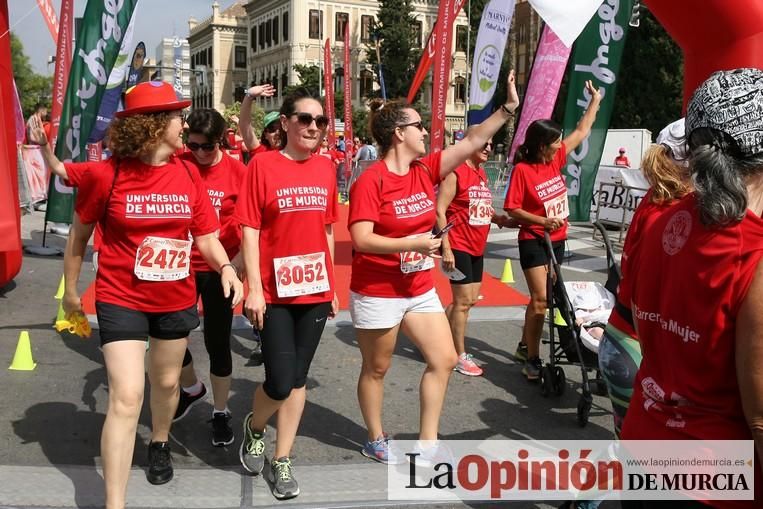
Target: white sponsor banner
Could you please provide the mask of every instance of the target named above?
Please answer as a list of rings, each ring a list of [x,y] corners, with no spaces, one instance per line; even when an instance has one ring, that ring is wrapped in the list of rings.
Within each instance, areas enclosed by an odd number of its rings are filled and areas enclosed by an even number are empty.
[[[392,462],[388,465],[388,499],[396,500],[605,500],[753,500],[755,467],[753,441],[557,441],[511,441],[507,440],[418,442],[391,440],[390,445]]]
[[[619,223],[623,221],[626,226],[631,223],[634,212],[650,186],[640,169],[630,169],[614,166],[599,166],[596,178],[592,198],[591,221],[596,220],[596,210],[600,206],[598,219]],[[601,187],[601,183],[612,184]]]
[[[604,0],[529,0],[529,2],[542,18],[552,29],[567,47],[571,47]]]

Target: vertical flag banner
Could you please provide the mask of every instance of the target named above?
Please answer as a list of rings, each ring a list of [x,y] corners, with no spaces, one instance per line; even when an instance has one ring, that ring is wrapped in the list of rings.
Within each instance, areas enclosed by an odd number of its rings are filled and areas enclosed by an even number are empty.
[[[324,70],[323,77],[324,81],[325,105],[325,113],[329,120],[327,132],[327,139],[329,148],[333,150],[336,145],[336,131],[335,118],[334,101],[333,74],[331,71],[332,67],[332,62],[330,44],[330,39],[326,39],[324,46]]]
[[[524,99],[518,124],[509,155],[509,161],[513,160],[514,155],[519,146],[524,142],[526,132],[529,124],[536,120],[551,118],[571,50],[558,38],[549,25],[545,25],[538,45]]]
[[[349,36],[350,24],[349,21],[346,25],[344,37],[344,120],[345,124],[344,128],[345,148],[345,172],[352,168],[352,161],[354,150],[352,124],[352,78],[350,52],[350,43]]]
[[[102,99],[99,111],[96,120],[95,125],[88,138],[88,143],[99,143],[104,137],[107,129],[115,114],[120,108],[121,98],[128,68],[129,47],[131,46],[134,27],[137,10],[133,16],[124,35],[117,59],[109,76],[107,87]],[[94,160],[89,155],[88,160]]]
[[[565,169],[570,211],[570,221],[589,221],[594,184],[605,141],[614,103],[617,78],[623,54],[633,0],[605,0],[577,40],[572,58],[573,68],[570,73],[563,128],[565,134],[572,132],[591,100],[585,90],[585,82],[590,79],[596,87],[600,88],[603,97],[596,120],[588,137],[568,157]]]
[[[417,70],[407,96],[407,102],[412,103],[432,64],[435,51],[435,36],[438,25],[437,21],[435,21],[428,37],[427,42],[422,53]],[[467,0],[457,0],[456,16],[461,11]]]
[[[437,28],[435,38],[435,48],[433,74],[432,101],[432,120],[430,134],[430,150],[435,153],[443,150],[445,122],[445,112],[449,88],[453,23],[458,12],[458,0],[441,0],[439,7]]]
[[[126,90],[134,86],[140,82],[145,60],[146,50],[144,42],[140,41],[137,45],[132,58],[126,84]]]
[[[476,41],[470,87],[469,101],[470,105],[467,117],[469,125],[482,123],[493,111],[493,98],[500,70],[507,39],[514,11],[514,0],[491,0],[489,4],[484,8]]]
[[[527,0],[539,15],[554,31],[561,40],[570,48],[604,0]],[[616,9],[621,2],[607,2]],[[633,0],[622,0],[630,3]]]
[[[62,161],[83,161],[86,157],[85,147],[90,133],[94,125],[99,107],[108,81],[108,77],[116,61],[124,34],[128,26],[138,0],[124,0],[117,3],[112,0],[89,0],[83,17],[72,62],[60,126],[60,141],[56,146],[56,156]],[[64,185],[60,178],[56,177],[51,180],[45,222],[71,223],[74,203],[74,189]]]
[[[23,115],[22,107],[20,101],[15,81],[13,81],[13,96],[14,100],[13,105],[13,116],[15,127],[15,134],[16,144],[20,145],[25,142],[26,134],[26,127]]]
[[[72,55],[73,25],[73,8],[74,0],[61,0],[59,32],[56,54],[53,85],[53,95],[51,111],[51,120],[50,141],[55,148],[66,94]]]
[[[59,25],[55,10],[50,0],[37,0],[37,3],[44,19],[55,43],[58,39]]]
[[[184,99],[184,94],[182,80],[182,51],[183,47],[181,39],[176,36],[173,39],[173,86],[179,99]]]

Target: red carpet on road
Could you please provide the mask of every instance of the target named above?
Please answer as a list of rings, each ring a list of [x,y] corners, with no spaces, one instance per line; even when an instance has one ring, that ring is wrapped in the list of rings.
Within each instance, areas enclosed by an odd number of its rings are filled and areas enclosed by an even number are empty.
[[[335,269],[337,288],[341,310],[347,310],[349,301],[349,285],[351,273],[352,251],[352,246],[347,224],[349,207],[345,205],[339,205],[339,220],[335,227],[335,256],[336,260]],[[480,293],[484,298],[478,302],[476,306],[511,306],[524,305],[528,303],[527,296],[515,290],[490,274],[485,272]],[[439,269],[434,271],[435,277],[435,285],[443,305],[448,305],[452,299],[449,282]],[[91,284],[82,296],[84,309],[87,314],[95,315],[94,292],[94,284]],[[241,313],[241,304],[235,312]]]

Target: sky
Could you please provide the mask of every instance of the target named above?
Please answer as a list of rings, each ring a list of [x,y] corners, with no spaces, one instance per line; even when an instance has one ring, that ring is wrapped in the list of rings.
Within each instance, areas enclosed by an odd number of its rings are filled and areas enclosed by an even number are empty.
[[[154,60],[156,47],[162,38],[176,35],[183,38],[188,36],[188,18],[193,17],[200,21],[211,16],[213,0],[139,0],[136,9],[135,29],[131,51],[141,39],[146,45],[149,57]],[[53,75],[54,65],[47,65],[48,57],[55,54],[55,45],[35,0],[8,0],[11,31],[21,39],[26,54],[35,72],[45,75]],[[88,0],[74,0],[74,15],[79,18],[84,12]],[[235,2],[233,0],[218,0],[221,12]],[[60,0],[50,0],[57,12],[60,8]]]

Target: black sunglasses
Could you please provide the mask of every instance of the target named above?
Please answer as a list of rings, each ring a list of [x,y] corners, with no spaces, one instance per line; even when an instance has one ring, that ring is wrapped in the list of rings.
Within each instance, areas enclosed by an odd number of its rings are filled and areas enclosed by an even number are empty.
[[[395,127],[405,128],[410,126],[415,127],[420,131],[423,131],[425,128],[422,122],[420,121],[415,121],[417,122],[413,122],[404,124],[399,124]]]
[[[200,149],[206,152],[210,152],[214,150],[217,144],[218,143],[202,143],[202,144],[194,142],[189,142],[185,144],[187,145],[188,149],[195,152]]]
[[[491,149],[491,151],[493,147],[493,143],[489,141],[484,144],[483,151],[486,150]]]
[[[290,116],[296,116],[299,124],[304,127],[309,127],[314,120],[317,128],[321,130],[326,128],[328,124],[328,118],[324,115],[320,115],[313,117],[311,114],[302,112],[295,112]]]
[[[265,133],[269,133],[271,134],[279,131],[280,127],[279,123],[277,122],[271,122],[264,130]]]

